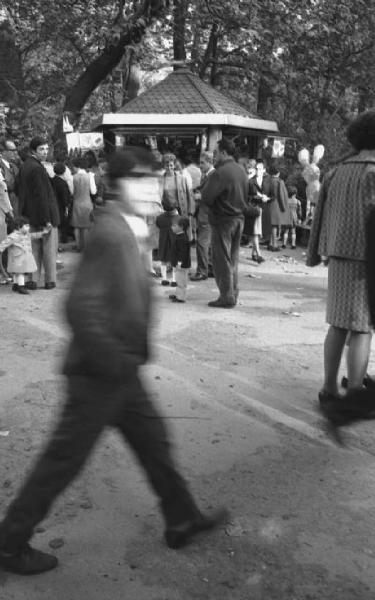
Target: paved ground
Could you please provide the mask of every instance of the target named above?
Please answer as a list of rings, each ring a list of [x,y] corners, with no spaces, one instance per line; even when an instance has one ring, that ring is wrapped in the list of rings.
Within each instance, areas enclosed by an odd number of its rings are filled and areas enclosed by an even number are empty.
[[[144,376],[173,433],[177,458],[203,509],[222,504],[231,509],[231,521],[219,531],[176,553],[162,543],[162,525],[156,502],[130,452],[112,431],[104,436],[84,473],[61,497],[35,537],[34,544],[45,549],[58,539],[60,567],[56,571],[26,580],[0,571],[0,599],[14,600],[248,600],[373,600],[375,594],[374,494],[375,484],[373,424],[362,425],[348,433],[348,450],[336,448],[325,435],[315,405],[322,374],[322,342],[325,334],[324,309],[326,274],[325,268],[306,269],[302,250],[267,255],[268,261],[259,267],[248,260],[249,249],[241,249],[241,293],[239,306],[234,310],[208,309],[207,302],[217,296],[213,280],[191,284],[187,305],[169,304],[169,290],[155,284],[156,306],[153,328],[154,349],[153,362],[144,369]],[[28,297],[19,296],[3,285],[0,290],[1,363],[0,462],[0,511],[4,510],[50,429],[63,398],[64,384],[58,372],[67,334],[62,316],[62,305],[77,255],[67,251],[63,256],[65,267],[59,274],[59,290],[39,290]]]

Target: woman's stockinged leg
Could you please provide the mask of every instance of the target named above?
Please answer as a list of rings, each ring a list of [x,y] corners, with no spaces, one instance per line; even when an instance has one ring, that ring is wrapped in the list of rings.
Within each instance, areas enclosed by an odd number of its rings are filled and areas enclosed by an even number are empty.
[[[273,248],[277,247],[278,237],[278,228],[273,226],[271,232],[271,245]]]
[[[260,256],[260,250],[259,237],[261,236],[253,234],[253,254],[257,256]]]
[[[331,325],[328,330],[324,344],[324,390],[330,393],[334,394],[338,393],[337,379],[342,355],[347,333],[347,331]]]
[[[363,384],[363,380],[366,374],[369,358],[372,334],[370,332],[366,333],[358,332],[351,332],[348,348],[347,355],[348,389],[360,388]]]

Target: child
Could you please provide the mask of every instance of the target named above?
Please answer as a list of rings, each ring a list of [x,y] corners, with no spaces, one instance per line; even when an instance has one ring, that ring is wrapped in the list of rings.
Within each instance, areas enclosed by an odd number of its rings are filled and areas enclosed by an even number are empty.
[[[172,248],[172,257],[171,261],[172,267],[175,267],[176,285],[176,295],[170,295],[169,298],[174,302],[184,303],[186,300],[186,294],[188,277],[188,273],[191,266],[190,245],[188,233],[190,223],[188,217],[179,217],[172,225],[172,230],[174,234],[174,242]]]
[[[167,268],[171,265],[172,253],[172,249],[174,241],[174,235],[172,229],[172,224],[179,216],[177,208],[173,204],[168,198],[162,200],[162,205],[164,212],[156,218],[156,224],[159,229],[158,258],[161,262],[161,285],[166,286],[171,285],[167,277]],[[175,270],[172,268],[172,277],[171,286],[176,287],[175,276]]]
[[[30,294],[25,285],[25,275],[37,271],[37,266],[32,251],[31,240],[40,238],[50,233],[50,229],[46,228],[40,232],[30,233],[30,226],[28,220],[24,217],[16,217],[14,220],[14,231],[5,238],[0,244],[0,254],[8,247],[8,272],[12,274],[13,278],[13,283],[12,290],[21,294]]]
[[[301,203],[296,196],[297,192],[297,188],[293,186],[288,188],[288,197],[289,223],[283,226],[283,241],[282,248],[286,248],[289,236],[291,233],[291,249],[296,249],[296,227],[298,223],[300,223],[302,213],[301,210]]]

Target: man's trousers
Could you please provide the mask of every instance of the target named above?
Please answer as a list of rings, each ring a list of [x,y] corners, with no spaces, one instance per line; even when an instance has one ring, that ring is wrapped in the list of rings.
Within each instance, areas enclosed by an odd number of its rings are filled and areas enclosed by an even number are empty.
[[[3,521],[0,525],[0,548],[7,553],[17,553],[33,534],[33,529],[47,514],[54,500],[72,481],[84,466],[101,434],[107,426],[115,426],[132,449],[146,473],[150,484],[159,498],[167,528],[193,518],[199,513],[185,482],[177,471],[172,458],[168,433],[163,421],[152,404],[136,372],[125,382],[117,384],[86,377],[72,376],[68,377],[68,397],[59,420],[50,440],[35,465],[15,500],[11,504]]]
[[[199,222],[199,218],[198,221],[196,243],[196,248],[197,264],[196,273],[207,277],[209,272],[210,262],[211,234],[211,227],[208,222]]]
[[[244,223],[243,217],[224,217],[219,221],[211,225],[211,239],[213,270],[215,278],[219,291],[219,300],[224,303],[233,304],[237,303],[238,293],[238,269],[240,244]]]
[[[58,242],[58,231],[57,227],[53,227],[48,235],[44,236],[40,239],[32,240],[32,250],[37,266],[37,271],[32,274],[32,281],[37,283],[40,279],[42,267],[44,268],[45,276],[45,283],[56,283],[56,265]],[[31,231],[38,231],[34,228],[31,228]]]

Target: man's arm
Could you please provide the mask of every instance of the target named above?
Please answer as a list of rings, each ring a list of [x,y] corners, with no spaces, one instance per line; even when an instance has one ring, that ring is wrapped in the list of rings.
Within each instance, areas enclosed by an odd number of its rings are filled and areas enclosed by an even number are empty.
[[[201,191],[201,202],[210,206],[214,204],[216,199],[221,195],[221,193],[225,190],[221,176],[216,169],[214,172],[210,174]]]

